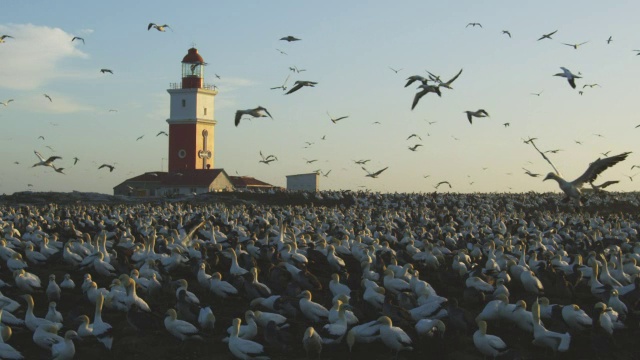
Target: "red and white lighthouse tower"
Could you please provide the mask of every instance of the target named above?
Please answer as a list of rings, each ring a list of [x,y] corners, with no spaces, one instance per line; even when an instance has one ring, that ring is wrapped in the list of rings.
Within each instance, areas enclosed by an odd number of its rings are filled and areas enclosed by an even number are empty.
[[[216,124],[214,117],[214,98],[218,91],[204,84],[204,68],[206,64],[195,48],[190,48],[182,61],[182,83],[172,83],[167,91],[170,95],[170,117],[167,121],[169,125],[169,147],[168,166],[169,172],[178,172],[182,170],[213,169],[214,165],[214,128]]]

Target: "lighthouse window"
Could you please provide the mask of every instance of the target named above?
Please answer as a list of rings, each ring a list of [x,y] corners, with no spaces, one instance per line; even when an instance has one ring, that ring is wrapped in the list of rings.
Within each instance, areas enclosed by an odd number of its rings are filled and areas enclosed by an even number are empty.
[[[182,99],[182,107],[186,107],[186,100],[184,99]]]
[[[207,115],[207,109],[205,106],[204,111],[204,115]]]

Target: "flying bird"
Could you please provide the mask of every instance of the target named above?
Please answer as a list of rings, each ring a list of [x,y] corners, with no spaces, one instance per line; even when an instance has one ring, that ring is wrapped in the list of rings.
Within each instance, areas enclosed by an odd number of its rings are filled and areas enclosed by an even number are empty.
[[[611,36],[606,40],[607,44],[611,44],[609,43],[612,42],[612,36]]]
[[[452,89],[451,85],[461,74],[463,70],[462,68],[455,76],[446,82],[441,81],[439,76],[436,76],[431,73],[427,71],[432,78],[435,79],[434,81],[438,82],[440,87],[443,87],[448,89]]]
[[[283,89],[281,90],[286,91],[287,88],[286,85],[290,76],[290,73],[286,78],[284,82],[281,86],[272,87],[270,88],[271,90],[278,89]]]
[[[158,25],[154,23],[149,23],[148,28],[149,31],[152,28],[154,28],[161,32],[165,32],[167,28],[173,31],[170,27],[170,26],[166,24],[162,25]]]
[[[74,164],[72,165],[76,165],[79,160],[79,158],[78,157],[74,157],[73,160],[74,160]]]
[[[266,157],[263,155],[261,151],[260,152],[261,160],[259,160],[260,163],[264,163],[268,165],[269,165],[270,162],[276,161],[278,160],[276,156],[274,155],[269,155]]]
[[[10,99],[4,102],[0,102],[1,105],[8,106],[8,104],[14,101],[13,99]]]
[[[417,144],[411,147],[408,147],[408,149],[415,152],[416,150],[417,152],[417,148],[424,145],[421,144]]]
[[[14,39],[13,38],[13,37],[9,35],[3,35],[1,36],[0,37],[0,43],[4,43],[5,41],[5,39],[10,38]]]
[[[280,38],[280,40],[283,40],[289,42],[298,41],[302,40],[293,36],[290,35],[285,37]]]
[[[442,181],[438,183],[435,186],[436,189],[440,188],[438,187],[444,184],[448,185],[450,189],[452,188],[451,184],[447,181]]]
[[[296,68],[298,67],[294,65],[293,67],[289,67],[289,70],[293,72],[299,73],[305,71],[306,71],[306,69],[302,69]]]
[[[39,136],[38,139],[46,140],[45,139],[45,137],[43,136]]]
[[[139,136],[136,140],[136,141],[140,140],[145,136],[143,135]]]
[[[289,55],[287,53],[281,50],[276,48],[276,50],[280,53],[284,55]]]
[[[585,172],[578,178],[572,181],[568,181],[562,178],[559,174],[550,172],[545,178],[544,181],[551,179],[556,180],[560,188],[566,195],[565,201],[573,199],[580,203],[581,194],[580,189],[585,183],[590,183],[596,180],[597,176],[610,167],[626,159],[630,152],[626,152],[621,154],[610,157],[606,157],[603,159],[598,159],[591,163]]]
[[[52,166],[55,171],[62,174],[66,174],[63,172],[64,168],[57,168],[54,166]]]
[[[62,159],[61,157],[57,156],[52,156],[45,160],[43,156],[38,152],[34,150],[35,155],[40,159],[40,162],[36,163],[31,167],[42,166],[48,166],[54,168],[53,162],[57,159]]]
[[[399,71],[403,70],[402,68],[400,69],[395,69],[389,66],[389,70],[390,69],[395,73],[397,74]]]
[[[84,45],[85,43],[85,42],[84,38],[80,37],[74,36],[71,41],[79,40],[83,42]]]
[[[475,23],[475,22],[473,23],[469,23],[465,26],[467,27],[471,26],[474,27],[478,26],[482,28],[482,25],[479,23]]]
[[[636,174],[632,175],[622,175],[629,178],[631,182],[632,180],[633,182],[633,178],[639,174]]]
[[[551,36],[555,34],[558,30],[554,31],[550,33],[542,35],[537,41],[539,41],[545,39],[552,39],[552,37]]]
[[[428,81],[430,81],[430,79],[428,79],[420,75],[413,75],[406,78],[407,82],[404,87],[407,87],[416,81],[420,81],[423,85],[428,85]],[[434,81],[436,80],[431,80]]]
[[[541,91],[538,93],[530,93],[531,95],[540,96],[543,92],[545,90]]]
[[[542,174],[533,173],[525,168],[521,168],[524,170],[525,170],[525,174],[526,174],[532,177],[538,177]]]
[[[406,140],[408,140],[414,137],[415,137],[422,141],[422,138],[418,135],[414,133],[415,134],[411,134]]]
[[[441,93],[439,89],[439,86],[436,86],[423,84],[418,87],[419,89],[423,89],[422,90],[416,93],[414,97],[414,99],[412,103],[411,110],[413,110],[417,104],[418,102],[422,97],[430,92],[436,93],[439,97],[441,97]]]
[[[601,87],[599,84],[595,83],[593,84],[587,84],[583,85],[583,90],[585,87],[589,87],[592,88],[596,86]]]
[[[45,98],[46,96],[47,100],[48,98],[50,102],[52,102],[52,98],[47,94],[43,94]]]
[[[464,111],[467,115],[468,120],[471,125],[472,123],[472,118],[475,117],[481,118],[484,117],[489,117],[489,114],[484,109],[480,109],[474,112],[472,111]]]
[[[97,169],[108,168],[111,173],[113,171],[115,167],[112,165],[107,164],[103,164]]]
[[[156,137],[161,135],[164,134],[165,136],[169,136],[168,135],[165,131],[160,131],[156,136]]]
[[[578,47],[589,42],[590,41],[585,41],[587,42],[572,44],[566,43],[562,43],[562,44],[575,48],[573,49],[578,49]]]
[[[503,125],[505,128],[510,126],[510,124],[508,121],[507,123],[503,123]]]
[[[362,167],[362,168],[366,173],[367,171],[367,175],[364,175],[367,177],[376,178],[383,172],[389,168],[387,167],[386,167],[373,173],[370,173],[366,168]]]
[[[100,72],[103,73],[108,73],[113,74],[112,70],[108,69],[101,69]]]
[[[325,177],[329,177],[328,176],[331,171],[332,170],[327,171],[329,172],[323,173],[321,174]]]
[[[574,140],[575,143],[579,145],[582,145],[584,143],[580,142],[582,141]]]
[[[568,69],[564,67],[559,67],[564,71],[561,73],[554,74],[554,76],[557,76],[566,78],[572,88],[574,89],[576,88],[575,79],[580,78],[581,78],[581,76],[575,75]]]
[[[354,161],[355,164],[364,165],[371,160],[369,159],[365,160],[362,160]]]
[[[337,118],[333,118],[328,112],[327,110],[327,114],[330,118],[330,119],[334,124],[343,119],[345,119],[349,117],[350,116],[342,116]]]
[[[296,81],[294,84],[293,88],[292,88],[284,95],[289,94],[295,92],[303,87],[307,86],[310,87],[314,87],[317,83],[318,82],[306,81]]]
[[[310,160],[305,159],[307,158],[302,158],[307,162],[305,163],[310,164],[319,160],[316,159]]]
[[[596,133],[595,133],[592,135],[602,138],[604,138],[604,136],[600,134]]]
[[[502,34],[506,34],[507,35],[511,38],[512,37],[509,31],[507,30],[502,30]]]
[[[253,109],[239,110],[236,111],[235,120],[235,124],[236,128],[238,126],[243,115],[249,115],[253,117],[267,117],[267,116],[273,119],[267,109],[261,106],[257,107]]]

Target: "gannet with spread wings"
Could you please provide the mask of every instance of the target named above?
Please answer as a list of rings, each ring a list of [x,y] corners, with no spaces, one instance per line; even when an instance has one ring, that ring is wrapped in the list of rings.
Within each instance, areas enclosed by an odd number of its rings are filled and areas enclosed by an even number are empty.
[[[562,178],[559,174],[553,173],[548,173],[544,180],[553,179],[557,181],[561,190],[567,195],[567,199],[574,199],[580,202],[581,193],[580,189],[584,184],[594,182],[597,176],[608,168],[626,159],[630,152],[626,152],[621,154],[601,159],[600,158],[590,164],[586,171],[578,178],[572,181],[568,181]]]

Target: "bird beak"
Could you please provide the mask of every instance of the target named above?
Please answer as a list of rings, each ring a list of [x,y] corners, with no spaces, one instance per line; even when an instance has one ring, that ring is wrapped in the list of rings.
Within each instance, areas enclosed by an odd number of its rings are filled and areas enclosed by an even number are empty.
[[[551,175],[552,174],[548,174],[543,180],[544,181],[548,180],[552,178]]]

